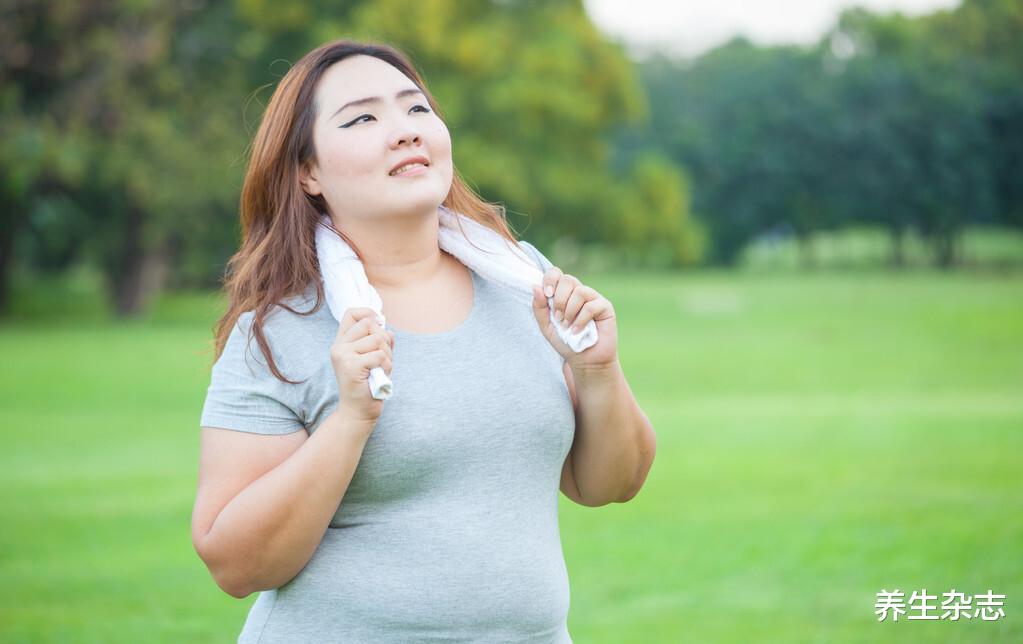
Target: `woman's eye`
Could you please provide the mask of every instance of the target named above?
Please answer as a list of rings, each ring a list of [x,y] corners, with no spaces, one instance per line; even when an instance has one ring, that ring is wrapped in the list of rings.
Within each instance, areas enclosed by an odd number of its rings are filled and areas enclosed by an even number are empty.
[[[365,114],[358,117],[349,123],[340,127],[346,128],[352,125],[360,123],[362,119],[366,118],[373,119],[374,117],[369,114]],[[409,109],[410,111],[415,110],[418,108],[424,113],[430,113],[432,110],[422,105],[418,104]]]
[[[349,122],[338,127],[341,128],[348,128],[352,126],[361,122],[365,118],[373,118],[372,115],[364,114]]]

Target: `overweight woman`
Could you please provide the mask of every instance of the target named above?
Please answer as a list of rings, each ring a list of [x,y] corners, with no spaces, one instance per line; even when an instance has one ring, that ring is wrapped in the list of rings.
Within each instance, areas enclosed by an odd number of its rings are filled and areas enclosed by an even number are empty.
[[[253,142],[241,197],[242,244],[228,265],[225,283],[228,306],[216,329],[216,359],[202,412],[199,480],[192,520],[193,545],[219,587],[237,599],[261,590],[241,630],[239,642],[572,642],[567,627],[569,583],[558,530],[558,492],[587,507],[627,501],[638,494],[656,451],[654,429],[632,395],[618,359],[615,313],[606,297],[556,268],[532,244],[514,239],[500,207],[483,201],[466,186],[454,168],[450,135],[434,99],[405,55],[388,45],[340,41],[321,46],[300,59],[278,84]],[[439,207],[443,206],[483,224],[529,253],[544,274],[543,291],[534,286],[532,305],[476,273],[438,246]],[[325,304],[315,245],[315,225],[324,214],[362,261],[366,276],[381,297],[386,324],[382,328],[369,308],[350,308],[336,321]],[[549,296],[556,316],[581,328],[594,320],[599,342],[578,354],[562,342],[549,318]],[[366,378],[378,366],[392,379],[395,394],[385,401],[372,397]]]

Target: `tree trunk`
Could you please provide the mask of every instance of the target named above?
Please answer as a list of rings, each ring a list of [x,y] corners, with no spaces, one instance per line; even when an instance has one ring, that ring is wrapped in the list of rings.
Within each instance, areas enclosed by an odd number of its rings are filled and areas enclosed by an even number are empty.
[[[169,272],[169,263],[166,252],[162,250],[143,253],[133,266],[115,285],[115,309],[117,316],[123,318],[136,317],[142,313],[153,298],[162,291]]]
[[[5,230],[4,234],[0,234],[0,318],[5,317],[10,313],[10,290],[11,270],[13,263],[14,230]]]
[[[892,268],[901,270],[906,266],[905,250],[905,230],[900,227],[892,227],[889,229],[890,235],[891,246],[890,265]]]
[[[0,318],[5,317],[10,313],[11,273],[14,263],[14,246],[15,238],[25,221],[27,205],[23,199],[15,198],[10,192],[0,189],[0,222],[4,223],[0,231]]]
[[[142,313],[152,297],[160,292],[167,280],[169,265],[169,252],[164,246],[151,250],[144,249],[142,241],[142,230],[145,214],[136,206],[132,206],[128,214],[125,230],[125,234],[119,260],[108,268],[107,283],[116,315],[122,318],[136,317]]]
[[[934,247],[937,266],[943,270],[949,270],[955,267],[958,263],[957,243],[958,239],[958,235],[956,231],[949,230],[936,233],[934,240]]]
[[[801,266],[805,269],[813,269],[817,264],[816,257],[814,252],[813,237],[810,233],[797,234],[797,239]]]

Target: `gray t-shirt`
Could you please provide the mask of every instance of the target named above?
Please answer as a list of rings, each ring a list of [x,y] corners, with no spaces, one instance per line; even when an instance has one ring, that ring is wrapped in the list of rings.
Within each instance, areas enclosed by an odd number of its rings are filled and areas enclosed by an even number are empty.
[[[574,438],[574,412],[562,371],[563,360],[541,334],[530,307],[531,296],[489,281],[471,270],[475,298],[470,316],[452,331],[426,334],[395,331],[391,398],[387,400],[342,501],[311,560],[296,577],[279,588],[261,592],[249,613],[238,642],[572,642],[567,629],[569,583],[561,546],[557,510],[561,469]],[[300,316],[278,307],[267,319],[264,328],[279,370],[291,380],[309,380],[292,386],[273,378],[254,339],[245,350],[251,314],[241,316],[213,370],[200,425],[264,434],[283,434],[305,429],[311,433],[338,405],[337,385],[328,354],[339,327],[325,303],[313,316]],[[544,271],[552,264],[528,242],[519,242]],[[287,303],[300,312],[311,309],[314,299],[308,295]]]

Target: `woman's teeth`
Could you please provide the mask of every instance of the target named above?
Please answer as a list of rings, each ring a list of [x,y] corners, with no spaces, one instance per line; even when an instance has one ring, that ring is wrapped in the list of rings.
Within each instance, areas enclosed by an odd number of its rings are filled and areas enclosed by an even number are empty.
[[[420,167],[424,167],[422,163],[413,163],[402,167],[395,171],[391,173],[392,176],[404,173],[406,171]]]

